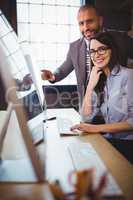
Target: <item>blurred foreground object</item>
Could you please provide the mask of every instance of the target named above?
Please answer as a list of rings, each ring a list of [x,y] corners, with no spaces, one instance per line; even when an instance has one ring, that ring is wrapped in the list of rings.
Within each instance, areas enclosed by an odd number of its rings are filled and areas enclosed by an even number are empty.
[[[61,187],[59,183],[60,182],[52,183],[50,184],[50,188],[56,200],[72,200],[70,199],[77,200],[84,200],[82,199],[89,200],[99,200],[102,194],[102,192],[105,186],[107,181],[106,174],[106,173],[102,176],[97,187],[95,188],[94,189],[93,180],[93,169],[90,169],[86,170],[76,171],[72,172],[68,178],[69,182],[74,186],[74,192],[72,193],[64,193],[64,192]],[[75,181],[74,182],[76,183],[72,183],[73,181],[73,177]]]

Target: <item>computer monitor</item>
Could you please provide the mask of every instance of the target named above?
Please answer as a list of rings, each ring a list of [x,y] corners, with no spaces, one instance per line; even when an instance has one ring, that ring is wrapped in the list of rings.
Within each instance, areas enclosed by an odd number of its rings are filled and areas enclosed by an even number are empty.
[[[13,107],[14,112],[15,111],[17,118],[18,122],[22,135],[28,154],[34,170],[36,177],[37,181],[41,181],[45,180],[44,171],[44,163],[42,163],[40,159],[33,143],[32,136],[32,134],[30,134],[30,130],[28,126],[28,119],[25,112],[23,102],[22,100],[18,98],[18,94],[17,90],[16,79],[20,79],[30,72],[27,65],[27,62],[18,42],[18,40],[17,36],[12,28],[4,16],[1,10],[0,12],[0,73],[6,90],[5,92],[5,96],[8,103],[12,103]],[[41,87],[39,87],[39,90],[37,87],[37,91],[41,106],[42,108],[43,106],[43,112],[46,107],[44,106],[45,98],[42,94]],[[35,88],[34,86],[35,90],[38,85],[37,86],[37,81],[35,75],[35,73],[32,73],[34,77],[33,78],[34,83],[35,81]],[[32,69],[32,66],[29,67]],[[46,117],[45,114],[44,117]],[[2,143],[1,146],[2,148]]]
[[[17,93],[20,98],[24,96],[24,94],[25,94],[33,92],[33,90],[36,90],[40,102],[42,107],[47,105],[46,104],[45,101],[45,97],[43,93],[42,86],[42,81],[40,72],[37,66],[34,58],[26,41],[20,42],[15,32],[11,26],[6,19],[1,10],[0,11],[0,44],[3,48],[5,52],[7,59],[10,59],[11,67],[10,65],[10,70],[15,80],[22,81],[25,76],[30,73],[32,76],[33,81],[32,88],[27,92],[26,90],[22,92],[19,92]]]
[[[40,130],[42,130],[42,135],[40,132],[40,135],[36,137],[35,134],[35,128],[37,128],[33,124],[29,123],[28,124],[31,129],[34,129],[34,136],[35,143],[38,143],[38,141],[41,141],[43,136],[46,129],[46,122],[44,125],[43,121],[46,121],[47,118],[46,111],[47,106],[46,105],[45,96],[43,92],[41,75],[34,58],[32,54],[28,45],[26,45],[26,51],[24,48],[24,44],[26,44],[26,42],[19,43],[18,38],[16,34],[9,23],[8,22],[2,12],[1,10],[0,13],[0,45],[4,52],[6,60],[10,63],[10,71],[14,80],[18,83],[19,81],[22,82],[23,78],[28,74],[31,74],[33,82],[32,85],[31,89],[22,91],[18,90],[18,84],[17,85],[17,96],[20,98],[25,97],[23,96],[29,95],[29,96],[24,103],[25,103],[25,107],[28,108],[28,114],[30,114],[30,118],[41,112],[42,112],[42,119],[39,123],[41,124],[40,126]],[[35,94],[35,90],[37,94],[36,96]],[[39,128],[39,124],[38,125]]]

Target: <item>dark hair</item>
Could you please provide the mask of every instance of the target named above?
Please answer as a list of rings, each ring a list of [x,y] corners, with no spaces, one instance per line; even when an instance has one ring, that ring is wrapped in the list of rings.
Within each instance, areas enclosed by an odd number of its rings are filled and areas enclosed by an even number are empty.
[[[111,72],[115,66],[119,70],[116,70],[116,74],[113,75],[115,75],[119,72],[120,68],[119,59],[119,50],[116,42],[112,35],[108,32],[101,32],[96,34],[95,35],[95,36],[91,38],[91,40],[94,39],[104,44],[111,49],[111,56],[109,64],[109,68]],[[99,80],[95,88],[96,93],[99,95],[100,95],[100,106],[103,102],[103,95],[104,89],[106,82],[107,78],[105,74],[104,75],[104,71],[100,76]]]
[[[111,72],[113,68],[117,66],[118,66],[118,72],[119,70],[119,50],[116,42],[114,37],[108,32],[100,32],[96,34],[94,34],[96,35],[92,37],[91,40],[94,39],[104,44],[111,49],[111,56],[109,64],[109,68]]]
[[[81,11],[85,11],[90,9],[94,9],[98,17],[99,16],[101,15],[98,10],[94,5],[90,4],[85,4],[87,5],[83,5],[79,8],[78,13]]]

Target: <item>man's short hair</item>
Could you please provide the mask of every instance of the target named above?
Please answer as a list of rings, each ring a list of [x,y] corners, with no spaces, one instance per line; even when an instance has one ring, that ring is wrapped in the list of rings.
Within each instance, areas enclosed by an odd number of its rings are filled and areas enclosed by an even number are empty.
[[[85,11],[90,9],[94,9],[95,10],[97,15],[100,16],[102,15],[95,6],[96,5],[89,4],[84,5],[80,6],[79,11],[78,9],[78,13],[82,11]]]

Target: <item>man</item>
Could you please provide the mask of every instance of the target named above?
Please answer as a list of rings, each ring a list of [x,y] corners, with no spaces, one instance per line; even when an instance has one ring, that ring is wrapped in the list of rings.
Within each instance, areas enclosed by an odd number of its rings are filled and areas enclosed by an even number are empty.
[[[50,81],[54,83],[63,79],[70,73],[75,69],[75,71],[77,79],[77,86],[78,94],[80,98],[80,103],[81,105],[84,94],[86,81],[87,76],[86,71],[86,52],[87,44],[91,36],[92,36],[102,28],[102,17],[100,16],[99,15],[94,7],[90,5],[86,6],[81,6],[78,12],[77,18],[80,30],[83,36],[82,38],[70,44],[70,47],[68,52],[67,57],[63,64],[53,73],[47,70],[43,70],[42,73],[42,79],[45,79]]]
[[[83,37],[76,41],[70,44],[70,45],[66,60],[64,62],[54,73],[48,70],[42,70],[42,79],[47,80],[48,80],[52,83],[54,83],[63,79],[70,73],[75,69],[76,76],[77,80],[77,89],[79,97],[79,102],[81,107],[85,91],[85,87],[86,87],[89,76],[89,72],[91,67],[90,65],[89,48],[89,42],[90,38],[100,31],[103,31],[103,18],[99,14],[95,7],[92,5],[85,5],[80,7],[78,13],[77,18],[79,26],[80,32],[81,32]],[[118,42],[119,47],[120,45],[121,55],[121,62],[120,62],[122,65],[126,63],[128,56],[133,59],[133,38],[131,41],[130,38],[126,34],[126,36],[120,33],[113,31],[112,33]]]

